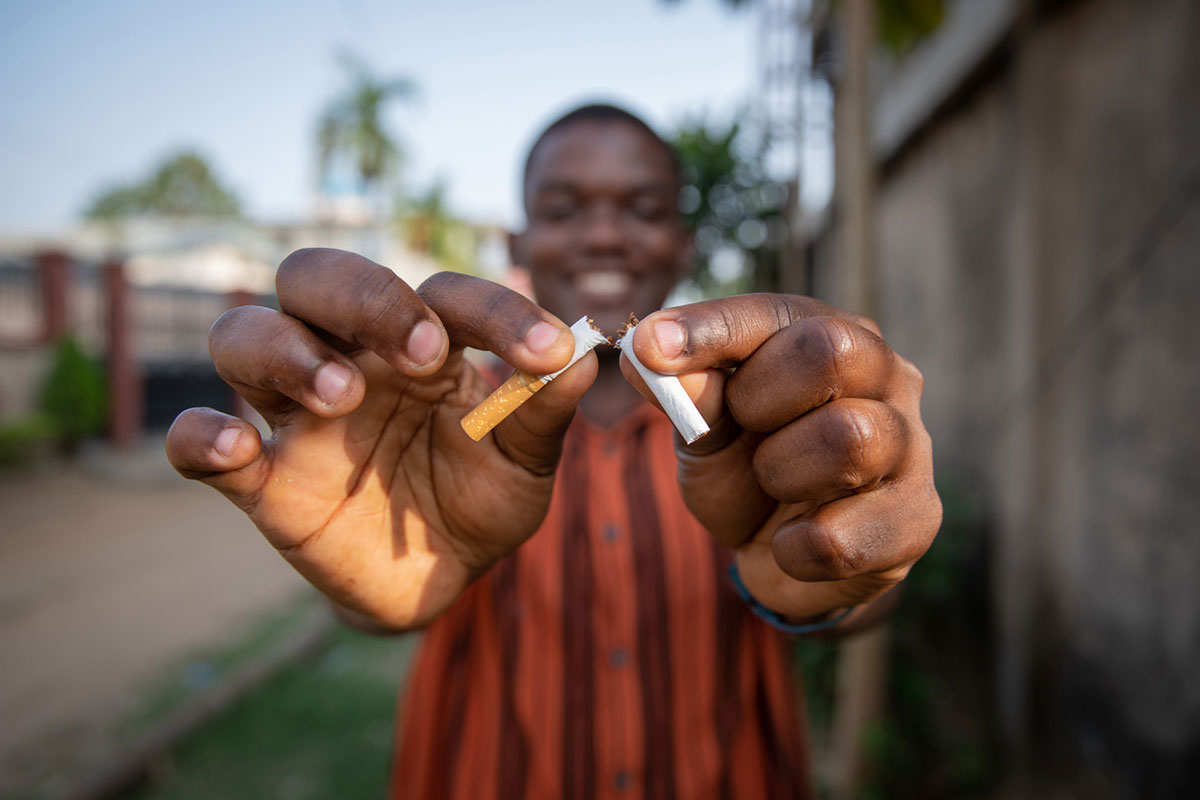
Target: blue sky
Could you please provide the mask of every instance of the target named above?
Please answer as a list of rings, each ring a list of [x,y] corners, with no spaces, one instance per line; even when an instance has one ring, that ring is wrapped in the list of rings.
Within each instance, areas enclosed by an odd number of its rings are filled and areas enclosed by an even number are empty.
[[[181,2],[41,0],[0,0],[0,231],[53,229],[71,222],[103,186],[143,176],[161,156],[188,145],[205,152],[254,217],[270,221],[300,220],[309,210],[314,180],[314,129],[318,114],[345,81],[334,55],[341,48],[352,49],[382,74],[409,76],[420,86],[416,103],[394,109],[391,120],[409,151],[408,184],[420,188],[438,174],[447,178],[452,208],[476,220],[518,224],[517,163],[535,130],[573,102],[598,98],[621,101],[664,129],[695,113],[727,114],[756,86],[755,10],[731,11],[716,0],[664,4],[658,0],[610,0],[606,2],[527,2],[342,0],[338,2]]]

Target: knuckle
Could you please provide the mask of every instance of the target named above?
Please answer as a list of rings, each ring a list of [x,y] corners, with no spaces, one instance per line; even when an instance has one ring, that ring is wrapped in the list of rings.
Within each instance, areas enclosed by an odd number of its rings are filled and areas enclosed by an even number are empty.
[[[723,303],[718,306],[716,318],[710,326],[710,337],[724,344],[732,343],[744,338],[748,328],[746,315],[728,304]]]
[[[768,439],[755,450],[751,463],[756,481],[765,493],[772,497],[781,497],[787,486],[780,468],[780,457],[772,441]]]
[[[788,295],[768,294],[769,307],[775,318],[775,329],[784,330],[796,322],[798,318],[795,304],[798,298]]]
[[[902,356],[896,355],[898,370],[903,377],[908,386],[914,391],[916,395],[920,396],[923,391],[925,380],[921,370],[910,360]]]
[[[372,270],[362,280],[359,286],[360,308],[360,318],[363,325],[369,329],[407,311],[410,304],[406,284],[394,273],[386,269]]]
[[[930,488],[925,499],[916,505],[920,509],[905,525],[905,534],[898,546],[893,561],[896,567],[911,566],[924,556],[933,543],[940,529],[942,517],[942,505],[937,493]]]
[[[528,326],[541,317],[533,303],[518,293],[484,278],[451,272],[442,272],[430,277],[418,289],[417,294],[443,322],[453,326],[457,336],[487,344],[495,353],[508,348],[514,339],[520,340]]]
[[[308,376],[314,372],[320,363],[319,359],[312,357],[295,331],[288,328],[279,328],[262,340],[256,349],[257,357],[257,369],[263,385],[290,395],[307,383]],[[296,375],[298,371],[302,372],[304,376]]]
[[[925,549],[930,545],[940,529],[944,515],[944,509],[940,496],[931,480],[927,483],[928,515],[927,519]]]
[[[853,577],[861,572],[861,556],[837,529],[815,522],[805,527],[801,537],[801,557],[805,563],[805,572],[818,575],[829,580],[841,580]]]
[[[519,294],[493,283],[483,297],[482,309],[483,315],[487,318],[499,320],[519,320],[518,324],[523,328],[525,324],[525,318],[532,316],[532,304]]]
[[[930,471],[932,471],[932,437],[923,424],[918,427],[917,442],[921,452],[925,454],[925,460],[928,462]]]
[[[861,486],[872,477],[877,459],[873,456],[879,445],[881,434],[875,421],[871,416],[853,408],[840,408],[833,411],[834,415],[831,425],[831,447],[837,465],[838,479],[841,486],[848,489]]]
[[[209,345],[211,353],[221,346],[228,337],[232,329],[236,324],[241,314],[240,307],[227,310],[218,317],[210,327],[208,337]]]
[[[808,325],[797,343],[806,370],[827,387],[828,400],[840,396],[843,390],[843,365],[854,356],[856,344],[850,327],[842,320],[832,317],[816,318]]]
[[[179,437],[183,436],[187,429],[194,426],[201,421],[204,415],[202,409],[198,408],[188,408],[179,413],[175,418],[168,430],[167,437],[168,442],[177,442]]]
[[[277,274],[290,275],[301,263],[312,255],[317,250],[314,248],[301,248],[293,251],[283,259],[278,268]]]
[[[428,302],[438,299],[463,277],[461,273],[456,273],[448,271],[441,271],[430,276],[421,283],[417,290],[417,294]]]
[[[721,351],[737,351],[754,338],[754,333],[758,326],[756,310],[746,303],[730,299],[703,302],[692,307],[691,313],[680,314],[680,319],[689,333],[685,341],[686,352],[689,356],[711,348]]]
[[[881,330],[876,320],[869,316],[856,313],[850,313],[849,318],[853,323],[879,336]]]
[[[210,355],[215,356],[239,336],[246,325],[253,324],[255,320],[264,320],[264,311],[268,316],[276,312],[257,306],[239,306],[225,311],[214,321],[209,330],[209,343]]]
[[[853,355],[856,347],[855,337],[850,325],[845,321],[835,317],[824,317],[817,320],[818,326],[826,338],[827,350],[827,357],[834,359],[844,359]]]
[[[283,259],[276,271],[276,283],[277,291],[283,291],[305,272],[313,267],[315,262],[332,253],[328,248],[309,247],[297,249]]]
[[[894,560],[896,567],[910,567],[922,558],[929,550],[937,536],[937,531],[941,526],[941,510],[939,505],[936,517],[930,519],[933,524],[925,524],[924,518],[916,531],[902,544]]]

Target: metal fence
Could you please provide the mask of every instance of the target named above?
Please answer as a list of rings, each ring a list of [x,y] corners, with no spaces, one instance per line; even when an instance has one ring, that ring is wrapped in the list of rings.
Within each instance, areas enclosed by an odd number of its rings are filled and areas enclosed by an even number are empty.
[[[15,347],[35,342],[42,332],[42,298],[38,271],[31,259],[6,258],[0,261],[0,346]]]
[[[228,296],[191,290],[158,287],[150,288],[135,289],[131,297],[135,353],[140,362],[158,364],[177,361],[208,362],[208,331],[212,324],[231,304]]]
[[[183,288],[129,286],[129,298],[134,356],[142,365],[159,365],[177,362],[195,363],[208,362],[207,335],[212,324],[232,303],[229,295]],[[42,286],[37,264],[33,258],[8,257],[0,261],[0,345],[10,350],[39,346],[44,328]],[[71,263],[66,313],[68,330],[87,352],[100,357],[107,353],[108,311],[102,272],[95,263],[76,261]],[[251,302],[276,307],[273,296],[252,296]]]
[[[117,412],[109,428],[115,442],[128,422],[133,430],[163,428],[184,408],[203,405],[235,413],[234,394],[216,373],[208,354],[208,331],[215,320],[236,302],[249,302],[278,308],[275,296],[232,295],[176,287],[123,285],[123,300],[114,307],[125,308],[128,351],[117,357],[111,348],[113,295],[112,273],[94,261],[58,257],[51,264],[34,255],[0,255],[0,416],[18,416],[36,409],[38,393],[55,352],[46,336],[71,335],[88,354],[108,363],[110,390],[117,381],[126,391],[112,396],[130,398],[129,392],[138,393],[137,402],[114,400]]]

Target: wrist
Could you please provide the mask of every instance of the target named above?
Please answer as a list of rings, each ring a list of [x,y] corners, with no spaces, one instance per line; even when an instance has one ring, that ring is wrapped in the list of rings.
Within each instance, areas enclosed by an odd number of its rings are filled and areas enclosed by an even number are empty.
[[[856,607],[852,606],[832,609],[820,616],[801,620],[790,619],[767,607],[755,598],[745,586],[735,561],[729,565],[728,575],[736,593],[743,602],[747,604],[753,613],[768,624],[780,631],[792,635],[807,635],[831,630],[846,620]]]

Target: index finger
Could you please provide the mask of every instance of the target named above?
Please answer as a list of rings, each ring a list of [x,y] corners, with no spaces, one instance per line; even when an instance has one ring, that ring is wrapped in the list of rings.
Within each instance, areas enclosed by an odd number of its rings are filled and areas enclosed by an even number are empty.
[[[574,340],[566,324],[525,297],[507,287],[482,278],[454,272],[442,272],[429,277],[418,289],[418,295],[441,320],[454,346],[465,346],[492,352],[518,370],[538,375],[552,372],[564,366],[574,353]]]
[[[418,291],[411,288],[392,271],[358,254],[332,249],[316,248],[294,252],[280,266],[276,280],[281,311],[335,337],[344,349],[369,348],[398,370],[416,378],[439,370],[453,346],[469,346],[492,351],[519,369],[543,375],[565,365],[574,348],[566,325],[514,291],[487,280],[443,272],[425,281]]]
[[[724,368],[740,364],[776,333],[801,319],[817,316],[851,316],[823,302],[803,296],[760,293],[743,295],[701,302],[657,311],[644,319],[635,331],[634,346],[637,356],[645,366],[659,373],[678,374],[710,368]]]
[[[448,337],[439,319],[406,283],[392,271],[360,255],[329,248],[312,248],[295,251],[281,263],[276,276],[276,288],[281,311],[339,339],[342,349],[363,348],[372,350],[401,372],[416,377],[430,374],[440,368],[449,351]]]

